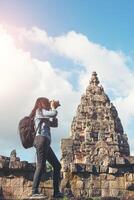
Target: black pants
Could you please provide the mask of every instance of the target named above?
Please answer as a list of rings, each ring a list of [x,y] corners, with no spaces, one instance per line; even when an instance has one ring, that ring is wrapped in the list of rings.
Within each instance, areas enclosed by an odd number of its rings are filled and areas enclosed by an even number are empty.
[[[45,169],[46,161],[47,160],[52,166],[54,171],[53,174],[53,183],[54,193],[58,192],[59,190],[60,175],[61,165],[53,151],[50,146],[50,143],[48,139],[44,136],[38,135],[37,137],[36,135],[34,142],[34,146],[36,149],[37,157],[37,161],[36,168],[33,180],[32,193],[34,193],[38,192],[38,188],[40,183],[41,177]]]

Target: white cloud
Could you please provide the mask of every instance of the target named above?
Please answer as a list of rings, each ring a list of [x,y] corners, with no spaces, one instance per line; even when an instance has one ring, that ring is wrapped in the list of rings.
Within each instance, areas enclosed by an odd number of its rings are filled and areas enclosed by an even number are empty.
[[[30,30],[25,30],[24,28],[21,33],[21,37],[27,38],[29,40],[33,42],[41,44],[49,48],[57,54],[62,55],[73,60],[73,61],[82,65],[86,71],[87,75],[88,76],[93,70],[97,71],[101,80],[103,80],[104,84],[106,83],[106,85],[108,89],[112,88],[116,95],[126,95],[130,92],[129,91],[133,86],[134,80],[134,76],[129,70],[127,66],[127,62],[128,62],[130,58],[125,55],[120,51],[117,51],[109,50],[105,47],[98,44],[94,43],[91,41],[84,35],[80,33],[76,33],[75,31],[71,31],[63,35],[56,37],[52,37],[47,34],[47,32],[36,27],[34,27]],[[85,73],[83,78],[81,78],[82,82],[81,83],[85,85],[87,85],[83,79],[85,77]],[[90,79],[88,78],[86,76],[86,80]]]

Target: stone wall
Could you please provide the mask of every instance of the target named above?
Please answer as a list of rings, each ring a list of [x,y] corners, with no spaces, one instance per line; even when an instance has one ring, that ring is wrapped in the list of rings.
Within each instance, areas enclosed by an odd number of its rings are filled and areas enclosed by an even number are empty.
[[[124,164],[123,164],[122,160],[117,160],[117,165],[106,166],[100,165],[101,166],[78,164],[71,164],[71,170],[69,173],[68,171],[64,172],[64,177],[61,184],[63,192],[64,191],[68,190],[68,193],[73,193],[76,199],[80,197],[84,199],[86,198],[97,197],[119,197],[120,199],[124,198],[124,199],[128,198],[129,199],[134,199],[134,166],[133,164],[128,166]],[[134,158],[133,161],[134,163]]]
[[[14,156],[7,157],[3,156],[0,156],[0,200],[4,199],[8,200],[7,199],[11,200],[12,199],[19,199],[17,200],[28,198],[28,197],[31,193],[32,187],[32,182],[35,169],[35,163],[29,163],[26,161],[20,161],[20,159],[14,155]],[[50,171],[51,172],[44,173],[44,175],[40,184],[41,192],[48,195],[49,196],[51,196],[53,191],[52,186],[52,172]]]

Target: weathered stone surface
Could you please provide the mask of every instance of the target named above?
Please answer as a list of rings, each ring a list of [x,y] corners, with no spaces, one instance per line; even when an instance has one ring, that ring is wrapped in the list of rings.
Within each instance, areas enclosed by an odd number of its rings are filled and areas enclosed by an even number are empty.
[[[118,187],[116,188],[112,189],[114,188],[110,188],[109,196],[112,197],[118,197],[119,195],[119,191]]]
[[[105,180],[101,181],[101,188],[106,189],[110,188],[109,187],[109,181]]]
[[[100,173],[107,173],[108,171],[108,166],[100,165]]]
[[[123,157],[116,157],[116,165],[124,165],[125,163],[125,158]]]
[[[107,180],[115,180],[116,178],[116,176],[115,175],[107,174]]]
[[[71,173],[76,172],[77,172],[77,169],[76,164],[72,163],[70,165],[70,172],[73,172]]]
[[[115,179],[118,181],[118,188],[122,189],[123,191],[125,187],[125,177],[119,177]]]
[[[0,198],[1,200],[8,199],[25,199],[23,198],[29,199],[28,196],[31,195],[32,187],[32,183],[35,167],[36,164],[34,163],[29,163],[26,161],[20,161],[20,157],[19,159],[16,155],[16,151],[14,149],[11,153],[10,157],[0,156]],[[52,197],[53,189],[52,172],[48,172],[48,173],[43,175],[42,178],[40,185],[40,188],[43,193],[47,192],[48,197]],[[47,176],[47,180],[46,178]]]
[[[81,189],[83,189],[83,185],[84,185],[83,181],[79,180],[77,181],[76,182],[76,188]]]
[[[116,174],[118,172],[118,168],[115,168],[109,167],[109,174]]]
[[[109,188],[102,188],[101,191],[101,197],[109,197],[110,193]]]
[[[93,165],[88,164],[87,166],[86,164],[86,172],[92,173],[93,171]]]
[[[110,101],[108,97],[105,93],[103,87],[99,83],[99,81],[96,72],[93,72],[91,79],[88,86],[87,85],[86,92],[81,97],[81,101],[77,108],[76,114],[73,119],[71,126],[71,134],[70,138],[66,139],[62,139],[61,145],[62,151],[62,164],[63,178],[65,173],[69,172],[76,175],[69,178],[68,177],[68,182],[70,182],[70,187],[72,191],[76,196],[83,195],[85,190],[85,196],[88,197],[100,197],[98,196],[107,197],[112,197],[112,198],[122,195],[129,195],[127,192],[127,188],[133,188],[132,183],[134,183],[133,177],[134,171],[134,157],[130,155],[128,140],[126,133],[125,133],[120,119],[117,111],[114,105]],[[81,184],[77,184],[78,188],[77,192],[75,191],[76,185],[73,183],[81,183]],[[71,151],[70,161],[72,162],[67,162]],[[83,191],[80,190],[80,185],[83,187]],[[128,185],[131,181],[131,186]],[[89,189],[89,192],[86,191]],[[77,182],[76,180],[80,180]]]

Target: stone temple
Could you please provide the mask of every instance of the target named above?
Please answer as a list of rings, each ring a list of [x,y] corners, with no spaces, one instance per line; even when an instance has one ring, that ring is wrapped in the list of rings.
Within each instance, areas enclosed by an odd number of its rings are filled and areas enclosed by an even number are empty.
[[[117,111],[114,105],[110,101],[103,88],[100,84],[96,72],[93,72],[91,79],[85,93],[81,97],[81,101],[77,108],[76,114],[73,119],[71,126],[71,135],[69,138],[61,140],[62,158],[61,160],[62,164],[63,177],[62,184],[62,189],[69,193],[73,193],[76,198],[81,197],[85,198],[94,197],[130,197],[130,199],[134,199],[134,157],[130,155],[130,150],[126,133],[124,132],[122,124]]]

